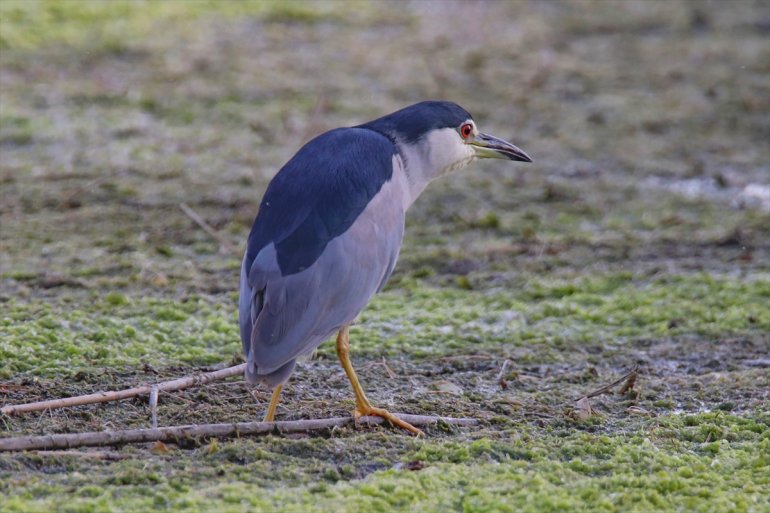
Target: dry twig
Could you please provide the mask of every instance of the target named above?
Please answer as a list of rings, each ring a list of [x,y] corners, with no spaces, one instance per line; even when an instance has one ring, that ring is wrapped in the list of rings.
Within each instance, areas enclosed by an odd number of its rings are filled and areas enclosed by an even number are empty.
[[[508,383],[505,377],[505,372],[507,367],[510,362],[510,359],[505,359],[501,367],[501,369],[496,379],[497,382],[504,391],[508,388]]]
[[[146,385],[125,390],[101,392],[80,396],[15,405],[8,405],[0,408],[0,414],[13,415],[28,412],[45,410],[120,400],[137,396],[150,394],[153,386],[157,386],[158,391],[175,391],[203,384],[243,373],[246,363],[199,375],[185,377],[152,385]]]
[[[240,256],[238,250],[219,232],[209,224],[196,212],[190,207],[186,203],[182,202],[179,205],[183,212],[207,233],[219,242],[222,248],[223,248],[229,253],[236,256]]]
[[[606,393],[616,386],[628,379],[628,383],[621,389],[621,393],[630,390],[634,385],[638,371],[638,364],[630,371],[617,380],[594,391],[588,394],[581,396],[581,398],[592,398]]]
[[[362,366],[360,370],[363,371],[368,370],[376,366],[381,366],[385,371],[390,379],[395,379],[397,376],[393,370],[389,366],[386,361],[384,357],[379,362],[375,361]]]
[[[621,388],[618,392],[619,395],[623,395],[633,390],[636,383],[636,379],[638,374],[638,366],[636,366],[628,375],[627,379]]]
[[[34,452],[35,456],[59,458],[64,457],[76,457],[85,459],[111,461],[117,461],[127,459],[132,456],[113,451],[91,450],[82,451],[72,450],[43,450]]]
[[[398,376],[396,374],[390,367],[387,363],[385,358],[383,356],[381,363],[384,368],[390,379],[394,379]]]
[[[150,393],[149,405],[151,409],[151,424],[152,428],[158,428],[157,415],[157,406],[159,390],[158,389],[158,385],[152,385]]]
[[[129,443],[156,442],[173,442],[187,438],[225,437],[276,433],[305,433],[342,427],[354,423],[353,417],[334,418],[291,421],[232,423],[173,426],[151,429],[138,429],[102,432],[93,432],[0,438],[0,452],[13,451],[55,449],[67,449],[76,447],[91,446],[117,445]],[[468,418],[455,418],[404,414],[398,413],[399,418],[415,426],[423,426],[443,422],[451,425],[468,426],[477,424],[479,420]],[[358,419],[358,424],[375,425],[383,423],[384,418],[367,416]]]

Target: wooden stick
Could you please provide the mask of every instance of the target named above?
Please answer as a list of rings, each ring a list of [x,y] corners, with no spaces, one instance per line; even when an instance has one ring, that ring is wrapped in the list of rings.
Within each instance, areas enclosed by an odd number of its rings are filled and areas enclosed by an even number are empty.
[[[352,416],[348,417],[291,421],[232,423],[172,426],[152,429],[138,429],[102,432],[93,432],[0,438],[0,452],[9,451],[64,449],[87,446],[98,446],[161,441],[175,442],[180,439],[199,437],[222,437],[266,434],[275,433],[303,433],[328,430],[333,428],[346,426],[355,422]],[[467,426],[478,424],[478,420],[470,418],[455,418],[404,414],[398,413],[399,418],[415,426],[423,426],[443,422],[450,425]],[[366,416],[358,419],[358,424],[375,425],[383,423],[384,419],[378,417]]]
[[[509,359],[505,359],[498,374],[496,378],[496,381],[500,382],[504,377],[507,366],[511,363]]]
[[[73,450],[56,450],[44,451],[35,451],[35,456],[56,458],[69,457],[76,457],[86,459],[116,461],[127,459],[131,457],[130,455],[114,451],[90,450],[83,451]]]
[[[151,428],[158,428],[157,415],[157,408],[158,396],[159,392],[158,385],[152,385],[150,393],[149,405],[151,409]]]
[[[639,367],[638,365],[635,365],[633,369],[623,376],[617,380],[594,391],[588,394],[581,396],[581,398],[592,398],[606,393],[616,386],[628,379],[631,383],[629,387],[624,387],[625,392],[632,387],[635,382]]]
[[[386,361],[385,357],[383,357],[381,361],[382,366],[383,366],[387,373],[390,379],[395,379],[397,376],[395,372],[390,368]]]
[[[9,415],[89,404],[114,401],[150,394],[153,386],[157,386],[158,391],[172,391],[179,390],[240,374],[245,370],[246,363],[207,373],[180,378],[155,385],[145,385],[125,390],[101,392],[80,396],[15,405],[8,405],[0,408],[0,413]]]
[[[231,254],[239,257],[240,255],[238,251],[231,243],[231,242],[209,224],[196,212],[190,207],[186,203],[182,202],[179,205],[183,212],[211,236],[218,241],[225,250]]]
[[[501,367],[501,369],[497,376],[496,381],[504,391],[508,388],[508,383],[505,377],[505,372],[507,367],[510,362],[510,359],[505,359]]]

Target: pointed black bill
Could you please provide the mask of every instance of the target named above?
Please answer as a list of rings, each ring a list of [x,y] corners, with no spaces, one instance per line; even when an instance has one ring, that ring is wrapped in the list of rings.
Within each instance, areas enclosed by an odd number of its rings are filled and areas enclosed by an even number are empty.
[[[482,133],[478,133],[474,140],[469,143],[474,147],[477,157],[482,158],[489,158],[506,159],[514,161],[528,162],[532,162],[531,157],[518,147],[508,142],[490,135]]]

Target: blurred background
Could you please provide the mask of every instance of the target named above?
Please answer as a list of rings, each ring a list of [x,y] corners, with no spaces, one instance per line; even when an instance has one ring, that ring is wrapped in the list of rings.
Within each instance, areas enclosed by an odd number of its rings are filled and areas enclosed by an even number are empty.
[[[217,241],[195,226],[177,205],[184,201],[241,249],[268,179],[311,137],[330,128],[360,123],[426,98],[451,99],[471,111],[483,129],[514,141],[536,158],[533,166],[506,166],[486,162],[432,186],[411,213],[401,274],[417,266],[430,275],[483,270],[479,279],[509,279],[533,265],[570,273],[575,266],[707,268],[725,272],[767,265],[770,200],[770,16],[766,2],[479,2],[187,2],[2,1],[0,100],[2,267],[4,297],[28,293],[28,287],[62,280],[112,286],[158,286],[175,294],[182,288],[230,292],[236,285],[237,259],[221,259]],[[530,245],[547,250],[536,262],[516,262],[518,252],[530,253]]]

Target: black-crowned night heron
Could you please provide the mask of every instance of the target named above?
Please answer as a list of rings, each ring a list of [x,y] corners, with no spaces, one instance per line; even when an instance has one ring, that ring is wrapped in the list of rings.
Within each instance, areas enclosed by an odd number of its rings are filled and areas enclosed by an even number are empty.
[[[478,131],[471,115],[453,102],[425,101],[356,127],[333,129],[308,142],[272,179],[263,198],[249,237],[241,269],[239,313],[241,338],[247,362],[245,377],[251,383],[263,382],[275,389],[264,420],[273,421],[281,388],[293,371],[297,358],[313,352],[317,346],[337,331],[336,352],[351,384],[357,401],[353,416],[376,415],[414,433],[422,432],[383,409],[371,406],[349,360],[349,325],[384,285],[394,269],[402,241],[406,211],[431,180],[469,165],[475,158],[493,158],[531,162],[530,156],[514,145]]]

